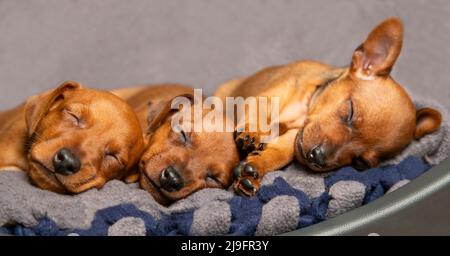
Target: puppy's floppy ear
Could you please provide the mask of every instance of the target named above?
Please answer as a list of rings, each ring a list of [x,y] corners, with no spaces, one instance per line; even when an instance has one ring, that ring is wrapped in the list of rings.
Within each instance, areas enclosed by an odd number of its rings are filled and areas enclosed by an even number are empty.
[[[179,95],[168,100],[163,100],[156,102],[148,102],[148,113],[147,120],[148,124],[147,135],[152,134],[156,129],[160,127],[166,119],[176,112],[181,109],[173,109],[172,106],[177,104],[176,100],[181,100],[185,99],[189,100],[190,104],[193,105],[194,103],[194,94],[185,94]]]
[[[358,78],[365,80],[369,80],[373,79],[377,76],[385,77],[389,75],[392,68],[400,53],[403,39],[403,27],[399,18],[389,18],[377,26],[369,35],[363,44],[356,49],[353,54],[350,72]]]
[[[62,101],[66,97],[65,94],[69,91],[80,89],[82,87],[79,83],[71,81],[67,81],[62,84],[54,90],[43,94],[30,97],[27,101],[25,105],[25,112],[26,122],[28,129],[29,135],[32,135],[35,131],[40,121],[56,103]]]
[[[414,136],[415,139],[419,139],[425,135],[434,132],[439,129],[440,126],[442,121],[442,116],[440,112],[434,109],[430,108],[422,108],[416,112],[416,127],[415,131]]]

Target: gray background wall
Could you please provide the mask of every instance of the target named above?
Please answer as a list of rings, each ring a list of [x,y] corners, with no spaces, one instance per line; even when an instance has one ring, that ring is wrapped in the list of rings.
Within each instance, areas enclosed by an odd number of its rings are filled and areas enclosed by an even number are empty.
[[[204,0],[174,1],[160,0],[146,1],[130,0],[126,1],[114,0],[38,0],[28,1],[0,0],[0,109],[11,107],[21,102],[28,96],[53,87],[65,80],[77,80],[90,87],[111,88],[146,83],[179,82],[201,87],[209,94],[221,83],[229,79],[251,74],[264,67],[300,59],[314,59],[336,65],[345,65],[349,63],[352,51],[359,45],[373,27],[387,17],[395,15],[403,19],[405,26],[405,41],[403,51],[393,73],[394,77],[412,92],[426,96],[434,97],[450,106],[450,46],[450,1],[426,0],[382,1],[354,0],[350,1],[250,0],[246,1],[228,0]]]

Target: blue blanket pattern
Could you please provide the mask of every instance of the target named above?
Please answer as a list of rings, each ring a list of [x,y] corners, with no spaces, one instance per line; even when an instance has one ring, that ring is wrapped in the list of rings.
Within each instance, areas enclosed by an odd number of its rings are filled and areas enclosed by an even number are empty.
[[[359,172],[350,167],[344,167],[326,177],[322,176],[325,189],[320,195],[312,197],[306,192],[291,185],[281,176],[275,177],[272,183],[262,187],[255,197],[247,198],[235,195],[222,202],[228,205],[224,208],[229,217],[225,222],[229,222],[225,227],[229,235],[260,235],[273,234],[277,232],[284,232],[305,227],[323,221],[330,217],[330,201],[339,199],[331,193],[333,186],[337,184],[359,184],[363,189],[363,193],[361,205],[369,203],[382,196],[402,181],[412,180],[429,169],[430,165],[416,157],[409,157],[396,165],[391,165]],[[127,219],[139,220],[140,225],[135,225],[134,229],[141,229],[137,234],[165,236],[166,235],[198,235],[193,226],[195,215],[202,216],[196,213],[200,208],[192,208],[184,211],[165,213],[158,219],[147,212],[140,209],[132,203],[124,203],[96,211],[93,221],[88,229],[68,229],[62,228],[53,220],[49,217],[43,217],[34,227],[27,227],[21,224],[1,229],[6,233],[23,236],[38,235],[62,236],[73,235],[89,236],[94,235],[107,235],[111,233],[111,227],[122,220]],[[271,228],[269,209],[269,204],[278,198],[286,199],[280,201],[287,209],[279,209],[278,214],[290,214],[288,222],[295,224],[283,229]],[[339,210],[337,215],[350,209]],[[345,205],[345,201],[338,203],[340,207]],[[223,225],[223,220],[216,225]],[[350,208],[358,207],[360,205],[354,205]],[[279,203],[274,205],[279,208]]]

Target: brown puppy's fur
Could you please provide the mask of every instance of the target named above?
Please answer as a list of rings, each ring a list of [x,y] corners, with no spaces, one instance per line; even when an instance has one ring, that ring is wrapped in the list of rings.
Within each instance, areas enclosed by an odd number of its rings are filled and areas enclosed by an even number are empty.
[[[34,184],[41,188],[60,193],[79,193],[94,187],[101,188],[108,180],[125,177],[132,169],[139,160],[144,146],[141,127],[133,110],[120,98],[108,92],[85,88],[75,82],[66,82],[54,90],[28,98],[26,103],[14,109],[0,113],[0,170],[18,169],[26,171]],[[64,148],[68,149],[79,159],[81,166],[78,172],[67,175],[63,175],[55,171],[54,163],[57,153]]]
[[[171,126],[171,118],[177,110],[171,109],[171,103],[176,97],[181,96],[192,98],[193,88],[181,85],[168,84],[162,85],[146,86],[123,90],[127,95],[118,91],[116,93],[128,101],[136,111],[145,132],[146,148],[140,162],[140,184],[142,188],[146,190],[159,202],[166,205],[183,198],[196,191],[203,188],[218,188],[227,189],[232,183],[232,171],[239,161],[239,154],[234,142],[232,133],[214,132],[199,132],[201,133],[183,131],[183,133],[175,132]],[[163,173],[169,166],[177,172],[184,183],[177,189],[165,188],[160,181]],[[139,174],[128,178],[130,182],[138,180]]]
[[[421,109],[416,111],[410,98],[405,91],[389,74],[401,50],[403,34],[402,24],[396,17],[386,20],[374,29],[363,44],[354,51],[350,68],[337,68],[312,61],[302,61],[282,66],[268,68],[248,78],[231,81],[221,86],[215,94],[220,97],[237,96],[247,97],[252,96],[269,98],[269,102],[275,97],[280,97],[280,127],[283,132],[277,141],[265,145],[260,143],[261,132],[237,132],[236,141],[242,151],[249,153],[245,162],[237,167],[238,177],[234,186],[239,193],[246,195],[254,195],[259,188],[261,178],[268,172],[283,167],[295,158],[315,171],[328,171],[344,165],[353,164],[360,168],[376,166],[383,158],[396,154],[412,141],[437,130],[441,122],[441,116],[438,111],[428,108]],[[244,120],[244,127],[250,127],[249,122]]]

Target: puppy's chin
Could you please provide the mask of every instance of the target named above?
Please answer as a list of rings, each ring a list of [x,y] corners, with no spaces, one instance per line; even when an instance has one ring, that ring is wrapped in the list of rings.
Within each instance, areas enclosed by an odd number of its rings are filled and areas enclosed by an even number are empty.
[[[45,165],[38,161],[30,161],[29,166],[29,176],[32,182],[39,188],[61,194],[77,194],[85,191],[92,188],[97,187],[101,187],[105,182],[101,179],[96,176],[95,171],[93,172],[88,170],[83,172],[83,170],[78,173],[73,175],[65,176],[58,174],[46,167]],[[80,178],[80,172],[91,173],[91,175],[82,175],[87,177],[85,178]]]
[[[42,189],[51,191],[57,193],[61,194],[65,194],[68,192],[67,191],[57,179],[53,172],[52,172],[46,168],[46,167],[41,164],[37,162],[30,162],[29,165],[29,169],[28,174],[32,182],[33,183],[38,187]]]
[[[323,166],[320,166],[310,162],[305,158],[304,154],[301,140],[297,137],[296,141],[294,154],[299,163],[300,163],[304,166],[309,167],[307,168],[315,172],[326,172],[331,171],[339,167],[331,164],[327,163]]]
[[[55,176],[56,178],[67,191],[72,194],[78,194],[93,188],[101,188],[106,182],[103,177],[97,175],[97,171],[95,168],[86,166],[76,173],[68,176],[62,175],[57,173]]]
[[[160,191],[150,180],[143,172],[140,176],[140,184],[141,188],[142,188],[151,194],[151,195],[155,200],[157,202],[165,206],[169,206],[173,201],[163,195]]]
[[[318,172],[328,172],[338,168],[338,166],[334,167],[327,164],[326,166],[316,166],[315,164],[311,163],[304,158],[303,155],[296,150],[295,155],[295,156],[299,163],[300,163],[304,166],[308,167],[311,171]]]
[[[325,166],[321,167],[317,166],[314,164],[308,162],[305,164],[309,167],[308,168],[315,172],[328,172],[333,170],[337,168],[338,167],[333,167]]]

